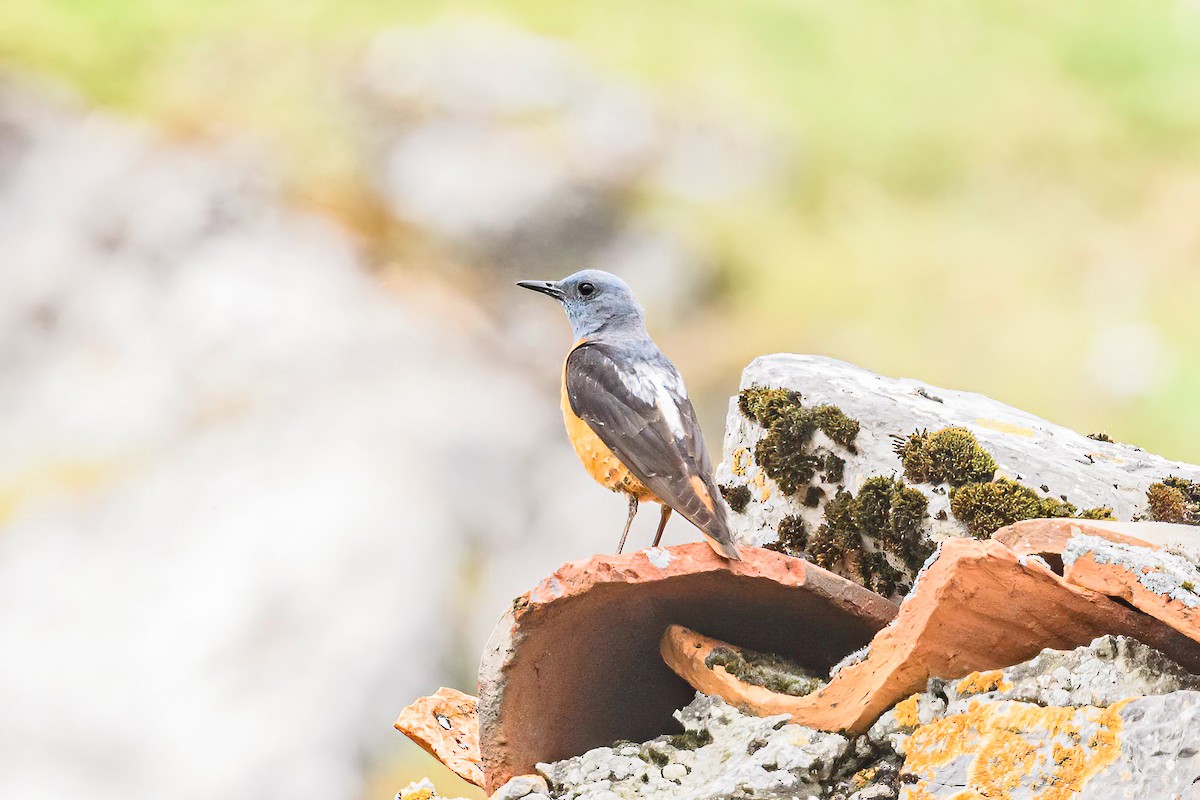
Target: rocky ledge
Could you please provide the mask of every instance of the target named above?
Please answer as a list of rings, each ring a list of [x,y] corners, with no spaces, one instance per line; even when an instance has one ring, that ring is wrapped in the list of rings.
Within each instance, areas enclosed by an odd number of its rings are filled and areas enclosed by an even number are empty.
[[[1200,529],[1200,470],[1126,446],[1084,437],[982,397],[879,377],[829,359],[777,355],[751,364],[732,408],[721,477],[742,538],[744,562],[725,563],[701,543],[588,559],[566,565],[513,603],[499,625],[480,666],[479,699],[445,689],[406,708],[396,726],[469,781],[485,786],[496,800],[807,798],[823,800],[1109,800],[1200,800]],[[435,789],[424,782],[401,791],[401,800],[430,800]]]
[[[846,800],[1042,797],[1106,800],[1118,797],[1161,798],[1186,797],[1200,779],[1200,754],[1193,733],[1200,718],[1200,680],[1147,646],[1124,637],[1105,636],[1072,651],[1045,650],[1033,659],[1006,669],[973,674],[957,681],[930,680],[925,690],[899,703],[862,736],[823,732],[791,723],[787,715],[749,716],[715,697],[700,695],[676,715],[685,732],[640,743],[616,743],[569,759],[537,765],[552,798],[610,800],[636,797],[686,799],[813,797]],[[521,797],[528,780],[519,779],[496,793],[507,800]]]

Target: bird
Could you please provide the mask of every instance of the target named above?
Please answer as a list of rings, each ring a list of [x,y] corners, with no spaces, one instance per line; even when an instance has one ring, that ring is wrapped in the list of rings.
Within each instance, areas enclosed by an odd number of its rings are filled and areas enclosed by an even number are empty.
[[[617,551],[621,554],[640,501],[661,503],[660,521],[651,547],[657,547],[673,510],[698,528],[714,551],[728,560],[742,560],[731,531],[728,510],[713,477],[713,468],[700,425],[679,371],[657,346],[646,329],[644,311],[628,284],[611,273],[587,268],[558,281],[518,280],[517,286],[557,298],[565,311],[576,341],[565,358],[562,374],[561,408],[570,441],[590,476],[603,486],[628,496],[628,514]]]

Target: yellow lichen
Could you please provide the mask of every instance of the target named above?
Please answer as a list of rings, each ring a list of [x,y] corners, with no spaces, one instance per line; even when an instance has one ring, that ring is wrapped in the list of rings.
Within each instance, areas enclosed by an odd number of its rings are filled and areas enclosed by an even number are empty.
[[[968,756],[967,785],[960,794],[963,798],[981,796],[993,800],[1009,800],[1019,787],[1037,791],[1038,800],[1070,800],[1094,776],[1115,761],[1120,752],[1121,711],[1126,701],[1107,708],[1041,707],[1026,703],[971,703],[966,712],[943,718],[917,728],[908,741],[904,771],[923,781],[934,781],[936,771],[958,758]]]
[[[734,474],[740,477],[744,477],[750,463],[750,451],[746,448],[739,448],[733,453],[732,460],[732,470]]]
[[[766,483],[766,475],[760,470],[755,476],[752,482],[759,489],[761,502],[765,502],[770,496],[771,492]]]
[[[915,727],[919,725],[919,694],[914,694],[902,701],[895,706],[895,714],[897,723],[903,727]]]
[[[986,693],[998,690],[1007,691],[1012,689],[1011,682],[1004,681],[1002,672],[997,670],[982,672],[976,671],[963,678],[957,685],[956,690],[961,695]]]
[[[1034,437],[1034,432],[1032,429],[1011,423],[987,418],[979,418],[974,421],[976,425],[1000,432],[1027,437]]]
[[[868,767],[854,774],[851,779],[851,784],[857,789],[863,788],[873,780],[878,771],[877,767]]]

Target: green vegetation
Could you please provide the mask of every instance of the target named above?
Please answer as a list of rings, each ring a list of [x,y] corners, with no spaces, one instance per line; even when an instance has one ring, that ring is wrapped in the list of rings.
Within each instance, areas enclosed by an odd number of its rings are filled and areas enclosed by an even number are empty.
[[[953,487],[973,482],[991,481],[997,466],[991,456],[977,441],[972,433],[965,428],[955,427],[940,430],[931,434],[925,431],[915,432],[897,446],[896,451],[901,459],[906,477],[913,482],[948,483]]]
[[[777,530],[778,539],[763,546],[766,548],[795,557],[802,557],[806,549],[808,540],[808,532],[806,524],[800,516],[791,515],[786,517],[781,521]]]
[[[845,415],[838,407],[830,405],[805,407],[798,392],[775,388],[751,387],[739,393],[738,407],[746,417],[761,424],[767,430],[756,444],[754,454],[757,463],[785,494],[793,494],[812,480],[821,469],[825,470],[827,479],[834,474],[840,481],[844,468],[844,460],[827,452],[816,453],[811,446],[814,434],[820,430],[836,443],[853,452],[854,441],[859,431],[859,423]]]
[[[964,523],[975,537],[984,539],[1002,527],[1024,520],[1038,518],[1073,517],[1096,519],[1112,519],[1112,510],[1107,508],[1088,509],[1080,513],[1072,503],[1042,496],[1032,489],[1006,478],[1002,478],[994,482],[966,484],[951,491],[950,504],[952,513]]]
[[[721,666],[731,675],[746,683],[761,686],[773,692],[795,696],[804,696],[818,689],[824,682],[814,674],[788,658],[741,648],[715,647],[704,660],[707,667]]]
[[[666,742],[676,749],[681,749],[694,750],[712,743],[713,738],[710,732],[705,729],[697,731],[687,731],[681,734],[677,734],[666,737]]]
[[[731,510],[737,513],[743,513],[751,499],[751,493],[749,488],[745,485],[720,484],[719,488],[720,492]]]
[[[851,563],[865,585],[884,595],[907,590],[903,572],[891,564],[886,554],[891,553],[900,559],[909,572],[916,572],[934,549],[923,537],[923,525],[927,510],[927,499],[922,493],[890,477],[876,476],[865,481],[857,496],[842,490],[826,504],[824,522],[808,540],[807,549],[814,563],[831,570]]]
[[[1182,478],[1171,476],[1160,482],[1153,483],[1148,489],[1147,496],[1151,520],[1193,525],[1200,525],[1200,483],[1192,482]]]

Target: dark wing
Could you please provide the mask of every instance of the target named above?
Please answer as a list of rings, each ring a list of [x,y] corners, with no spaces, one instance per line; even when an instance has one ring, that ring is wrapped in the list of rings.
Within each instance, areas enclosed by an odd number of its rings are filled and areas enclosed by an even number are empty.
[[[739,558],[729,529],[725,506],[712,478],[712,466],[694,410],[677,371],[656,349],[649,352],[626,352],[601,343],[585,342],[572,351],[566,362],[566,389],[572,410],[649,490],[700,529],[716,551],[729,558]]]

